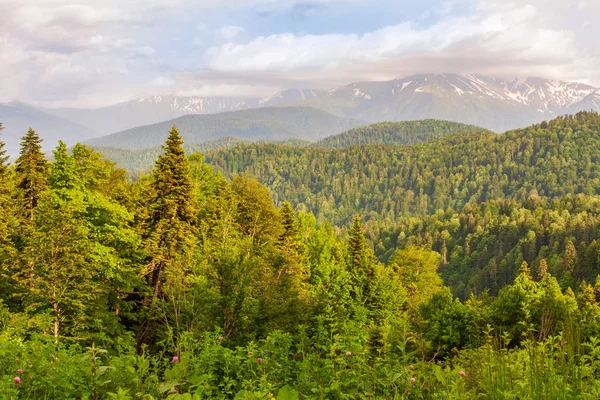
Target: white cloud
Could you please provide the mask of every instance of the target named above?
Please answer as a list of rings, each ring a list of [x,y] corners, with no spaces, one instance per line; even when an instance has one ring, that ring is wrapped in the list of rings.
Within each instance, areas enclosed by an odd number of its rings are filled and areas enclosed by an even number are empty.
[[[217,32],[218,36],[219,36],[224,39],[232,39],[242,33],[245,32],[245,28],[238,26],[222,26]]]
[[[301,75],[309,71],[320,70],[324,80],[335,70],[349,79],[364,79],[366,70],[370,70],[369,76],[379,75],[383,78],[391,78],[400,74],[406,61],[410,61],[414,72],[426,72],[431,69],[430,62],[435,59],[444,60],[462,60],[462,63],[448,62],[448,68],[436,63],[437,72],[472,72],[489,72],[505,74],[526,74],[547,75],[557,78],[593,81],[600,85],[600,74],[595,67],[600,59],[600,49],[591,50],[580,47],[578,34],[572,30],[551,25],[541,7],[530,4],[518,5],[495,1],[480,0],[470,15],[459,17],[450,16],[431,26],[424,27],[410,22],[390,26],[358,36],[353,34],[297,35],[289,33],[258,37],[245,43],[228,43],[208,49],[204,56],[208,69],[220,72],[225,76],[248,71],[294,72]],[[396,62],[396,69],[390,68]]]
[[[597,43],[600,32],[600,1],[528,0],[440,0],[440,6],[430,13],[430,18],[401,22],[360,34],[319,34],[282,32],[253,38],[251,25],[237,20],[249,29],[226,24],[215,30],[224,21],[197,20],[190,11],[213,7],[248,8],[248,15],[257,10],[282,11],[301,4],[322,5],[347,3],[350,11],[353,3],[370,4],[368,0],[21,0],[0,0],[0,76],[5,77],[0,94],[0,101],[19,99],[50,104],[95,105],[131,98],[147,91],[170,90],[177,93],[265,95],[287,87],[305,87],[328,88],[358,80],[381,80],[418,72],[479,72],[502,76],[546,75],[553,78],[586,81],[600,86],[600,48]],[[161,44],[162,31],[158,28],[177,24],[187,20],[172,48]],[[388,7],[398,7],[399,0],[390,0]],[[432,25],[422,25],[430,20],[439,21]],[[377,0],[380,7],[387,0]]]
[[[176,81],[170,78],[162,76],[159,76],[151,81],[151,85],[155,86],[164,87],[169,87],[173,85]]]

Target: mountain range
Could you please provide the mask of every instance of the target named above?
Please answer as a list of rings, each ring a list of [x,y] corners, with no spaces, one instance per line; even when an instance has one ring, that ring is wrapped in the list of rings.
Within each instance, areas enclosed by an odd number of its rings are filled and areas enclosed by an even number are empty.
[[[10,102],[12,103],[0,104],[0,120],[5,128],[2,132],[2,141],[5,142],[8,153],[13,156],[18,154],[20,139],[28,130],[31,127],[37,130],[45,140],[45,149],[50,150],[56,145],[58,140],[60,139],[70,144],[83,141],[98,136],[98,133],[89,128],[57,116],[35,107],[18,102]]]
[[[562,114],[573,113],[584,110],[600,110],[600,89],[580,83],[573,83],[536,78],[508,80],[471,74],[421,74],[384,82],[371,82],[355,83],[336,89],[316,98],[304,101],[304,104],[325,110],[334,114],[347,116],[371,122],[434,119],[441,119],[477,125],[499,132],[527,126]]]
[[[187,144],[197,144],[217,140],[224,137],[234,137],[238,139],[250,141],[282,141],[292,139],[315,141],[365,124],[364,121],[333,115],[323,111],[308,107],[262,107],[262,108],[205,115],[187,115],[171,120],[135,128],[90,140],[86,143],[94,147],[112,147],[124,149],[137,150],[155,147],[163,144],[172,126],[176,124],[181,132],[184,140]]]
[[[69,108],[44,109],[17,102],[0,105],[0,119],[5,125],[4,136],[9,152],[15,153],[19,139],[31,124],[45,139],[47,148],[53,147],[59,137],[70,144],[119,132],[128,131],[124,136],[136,134],[144,135],[153,129],[147,127],[157,123],[156,129],[165,129],[161,123],[190,115],[203,115],[225,113],[220,119],[233,117],[246,120],[245,125],[254,124],[253,130],[240,133],[233,122],[221,129],[207,128],[212,134],[204,137],[205,129],[187,133],[198,143],[214,140],[224,137],[243,135],[238,139],[255,140],[283,140],[291,138],[310,140],[321,139],[323,133],[336,134],[355,126],[387,121],[406,121],[428,119],[440,119],[476,125],[499,133],[508,130],[523,127],[564,114],[573,114],[582,110],[600,110],[600,90],[590,85],[537,78],[517,79],[510,80],[474,74],[418,74],[389,81],[353,83],[330,91],[307,89],[289,89],[266,98],[250,97],[185,97],[169,95],[151,96],[96,109]],[[298,123],[298,114],[304,114],[306,128],[310,129],[324,117],[323,112],[330,114],[327,118],[332,121],[336,118],[346,118],[355,121],[350,124],[340,123],[340,130],[327,128],[317,132],[308,132],[302,129],[290,128]],[[304,111],[281,113],[277,123],[256,125],[256,121],[266,116],[264,108],[272,109],[277,107],[302,107]],[[134,147],[130,139],[125,145],[109,139],[90,142],[126,148],[153,147],[156,141],[146,142],[145,138],[138,138]],[[322,112],[306,112],[307,108],[317,109]],[[198,124],[191,124],[190,128],[197,129]],[[309,123],[306,118],[317,118]],[[292,119],[283,121],[286,116]]]

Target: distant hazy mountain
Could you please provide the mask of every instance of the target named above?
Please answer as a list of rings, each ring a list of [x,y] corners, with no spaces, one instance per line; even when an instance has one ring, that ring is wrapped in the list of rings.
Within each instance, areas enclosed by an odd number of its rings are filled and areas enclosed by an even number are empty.
[[[223,97],[186,97],[166,95],[146,97],[106,107],[95,109],[80,109],[76,108],[48,109],[47,112],[88,127],[104,135],[109,134],[144,125],[152,124],[191,114],[203,115],[273,106],[312,99],[325,93],[324,91],[318,91],[310,89],[288,89],[267,98]]]
[[[258,141],[264,140],[271,141],[279,141],[291,139],[300,139],[314,141],[356,127],[365,125],[364,121],[331,115],[323,111],[305,107],[266,107],[263,108],[207,115],[188,115],[160,123],[138,127],[121,132],[90,140],[89,144],[96,147],[114,147],[128,149],[143,149],[158,146],[164,143],[173,124],[177,124],[182,134],[184,141],[188,144],[202,143],[230,136],[243,140]]]
[[[370,82],[356,83],[336,89],[314,99],[305,101],[304,104],[336,114],[374,122],[431,119],[442,119],[477,125],[500,132],[511,129],[525,126],[566,113],[572,113],[583,110],[600,110],[600,90],[588,85],[533,78],[512,81],[470,74],[433,74],[429,75],[416,75],[385,82]]]
[[[5,129],[2,133],[2,140],[6,143],[6,147],[10,155],[14,157],[18,154],[19,148],[20,138],[25,135],[31,126],[36,131],[44,141],[43,146],[46,152],[51,151],[56,145],[59,139],[69,144],[74,144],[79,141],[84,141],[98,135],[90,129],[56,116],[44,112],[32,106],[16,102],[0,104],[0,120],[3,124]]]
[[[588,85],[535,78],[509,80],[471,74],[420,74],[384,82],[368,82],[354,83],[327,92],[310,89],[289,89],[265,98],[152,96],[97,109],[38,109],[17,103],[1,106],[9,109],[0,118],[7,127],[5,137],[12,153],[24,127],[33,126],[53,144],[59,136],[69,142],[131,130],[127,135],[119,134],[119,138],[129,138],[122,144],[108,138],[112,146],[131,148],[151,147],[161,143],[145,144],[146,138],[132,136],[142,135],[154,138],[161,137],[158,131],[150,134],[147,126],[189,115],[224,115],[204,120],[184,119],[196,133],[192,140],[213,140],[230,135],[249,140],[295,139],[316,140],[333,133],[339,133],[351,126],[338,121],[332,124],[345,129],[333,129],[319,126],[324,114],[306,111],[307,108],[318,109],[333,115],[369,123],[423,120],[428,119],[446,120],[479,126],[498,132],[523,127],[564,114],[573,114],[582,110],[600,110],[600,89]],[[303,107],[303,111],[289,112],[277,116],[272,107]],[[12,122],[7,118],[18,118],[20,123]]]
[[[270,97],[263,99],[259,102],[260,106],[268,106],[287,105],[306,100],[309,100],[326,94],[327,92],[323,90],[305,89],[290,89],[277,93]]]

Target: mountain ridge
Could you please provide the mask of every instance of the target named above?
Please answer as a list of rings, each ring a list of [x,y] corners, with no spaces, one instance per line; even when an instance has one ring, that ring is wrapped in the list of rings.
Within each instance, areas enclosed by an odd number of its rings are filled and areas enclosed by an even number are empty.
[[[267,107],[251,110],[232,111],[225,113],[202,115],[187,115],[159,123],[134,128],[102,137],[89,140],[88,144],[98,147],[114,147],[134,150],[154,147],[162,144],[171,126],[175,124],[179,127],[183,137],[187,144],[203,143],[224,137],[231,136],[241,140],[260,141],[268,140],[277,141],[292,139],[316,140],[366,124],[364,121],[331,115],[324,111],[307,107]]]

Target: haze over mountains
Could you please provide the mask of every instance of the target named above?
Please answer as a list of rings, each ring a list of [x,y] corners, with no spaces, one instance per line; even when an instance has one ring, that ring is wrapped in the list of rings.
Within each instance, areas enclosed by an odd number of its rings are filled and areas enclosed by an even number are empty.
[[[6,128],[4,134],[9,152],[16,153],[19,138],[31,126],[39,131],[50,149],[60,137],[70,144],[124,131],[128,131],[91,142],[98,145],[128,148],[150,148],[162,142],[166,133],[165,127],[184,115],[202,115],[228,113],[221,116],[207,119],[185,119],[193,132],[183,132],[195,144],[231,136],[249,140],[284,140],[288,139],[317,140],[327,135],[340,133],[350,128],[377,122],[440,119],[476,125],[498,132],[526,126],[564,114],[571,114],[583,110],[600,110],[600,90],[590,85],[535,78],[509,80],[472,74],[419,74],[384,82],[363,82],[350,84],[330,91],[306,89],[290,89],[266,98],[230,97],[184,97],[169,95],[152,96],[97,109],[64,108],[60,109],[43,109],[19,103],[0,104],[0,117]],[[280,113],[270,122],[273,107],[302,107],[301,111]],[[326,118],[328,126],[322,129],[317,127]],[[322,111],[309,111],[308,107]]]
[[[366,124],[365,122],[351,118],[336,116],[323,111],[308,107],[265,107],[256,109],[205,115],[186,115],[172,120],[134,128],[121,132],[90,140],[88,143],[93,146],[114,147],[126,149],[143,149],[159,146],[164,142],[165,133],[169,130],[176,123],[186,144],[195,144],[208,142],[231,136],[239,139],[253,141],[279,141],[293,139],[298,139],[312,141],[317,140]]]

